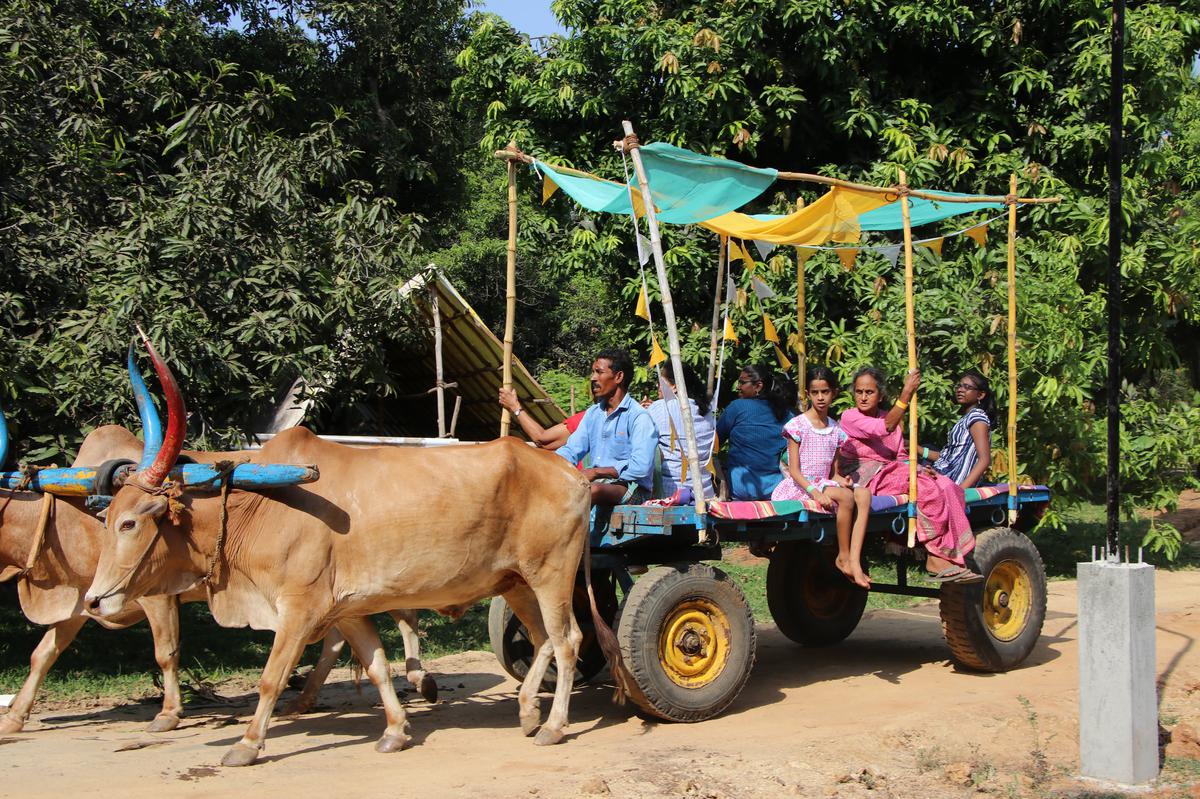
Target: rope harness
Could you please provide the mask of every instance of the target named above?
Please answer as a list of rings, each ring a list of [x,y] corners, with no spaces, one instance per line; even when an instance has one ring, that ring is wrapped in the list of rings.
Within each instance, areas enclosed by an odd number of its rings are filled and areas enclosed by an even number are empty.
[[[11,576],[19,579],[28,575],[36,563],[41,553],[47,527],[54,506],[55,496],[49,493],[44,493],[40,515],[31,549],[22,568]],[[4,503],[0,507],[0,520],[16,492],[28,489],[39,471],[43,468],[57,468],[53,465],[46,467],[42,467],[31,465],[25,465],[20,468],[22,478],[5,499]]]

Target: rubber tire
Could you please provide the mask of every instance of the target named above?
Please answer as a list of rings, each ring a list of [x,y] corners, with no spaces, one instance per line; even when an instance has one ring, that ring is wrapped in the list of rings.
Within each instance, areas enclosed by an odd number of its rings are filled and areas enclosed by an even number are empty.
[[[518,681],[523,681],[533,660],[533,648],[523,624],[515,615],[501,595],[491,599],[488,620],[488,631],[491,647],[505,672]],[[574,687],[581,687],[607,668],[607,662],[595,636],[585,589],[580,581],[575,588],[574,611],[584,637],[575,669]],[[593,573],[593,584],[599,609],[610,625],[616,614],[616,597],[610,580],[605,579],[603,573]],[[557,680],[556,664],[552,658],[543,678],[542,687],[547,690],[554,690]]]
[[[767,576],[767,593],[768,607],[779,630],[793,642],[809,647],[829,646],[841,642],[856,629],[867,603],[868,592],[854,585],[834,566],[832,549],[808,542],[785,542],[778,545],[771,555]],[[820,597],[820,603],[814,601],[814,595]]]
[[[717,716],[737,698],[749,678],[756,656],[756,635],[752,611],[739,586],[720,570],[704,564],[656,567],[637,579],[622,606],[616,632],[625,664],[634,679],[630,697],[642,715],[675,722],[698,722]],[[662,669],[658,651],[658,643],[663,624],[680,603],[694,598],[707,599],[717,606],[729,620],[730,630],[729,658],[721,672],[712,682],[699,688],[686,688],[675,683]]]
[[[987,529],[977,535],[975,548],[966,559],[969,566],[985,577],[985,582],[965,585],[950,584],[942,587],[939,607],[944,635],[955,663],[968,669],[989,672],[1004,672],[1016,667],[1031,653],[1040,636],[1046,613],[1047,591],[1045,570],[1040,554],[1030,539],[1018,531],[1003,527]],[[1021,632],[1012,641],[1002,641],[992,635],[983,618],[983,593],[987,578],[995,566],[1006,560],[1014,560],[1023,566],[1031,581],[1031,606],[1029,615]]]
[[[94,482],[94,494],[113,496],[116,492],[112,483],[116,472],[123,467],[135,465],[135,461],[128,459],[112,459],[103,462],[96,470],[96,476]]]

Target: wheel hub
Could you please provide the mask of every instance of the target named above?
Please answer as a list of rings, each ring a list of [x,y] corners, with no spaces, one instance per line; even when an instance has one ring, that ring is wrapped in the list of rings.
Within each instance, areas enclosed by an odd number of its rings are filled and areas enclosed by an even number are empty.
[[[720,675],[728,660],[731,635],[730,622],[722,610],[708,599],[694,598],[681,603],[665,618],[659,642],[660,663],[667,676],[678,685],[689,688],[699,688],[710,683]]]
[[[1007,560],[997,563],[988,573],[983,593],[983,619],[991,635],[1002,642],[1015,639],[1023,630],[1031,611],[1033,599],[1032,579],[1024,566],[1016,560]]]

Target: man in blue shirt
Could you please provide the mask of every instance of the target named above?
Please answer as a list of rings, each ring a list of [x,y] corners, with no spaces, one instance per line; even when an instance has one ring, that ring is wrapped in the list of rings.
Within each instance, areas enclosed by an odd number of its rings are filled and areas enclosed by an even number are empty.
[[[586,412],[579,426],[557,453],[571,463],[577,463],[590,453],[592,466],[582,473],[591,483],[593,505],[639,504],[652,493],[654,457],[658,434],[653,418],[627,393],[634,369],[629,353],[618,349],[607,349],[598,354],[592,365],[591,386],[595,403]]]

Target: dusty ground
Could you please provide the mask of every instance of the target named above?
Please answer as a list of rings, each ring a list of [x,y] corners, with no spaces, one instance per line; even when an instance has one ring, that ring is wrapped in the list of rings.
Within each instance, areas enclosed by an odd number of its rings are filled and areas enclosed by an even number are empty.
[[[141,731],[155,710],[149,705],[57,710],[41,714],[21,735],[0,739],[0,762],[5,764],[0,796],[34,796],[306,796],[502,797],[700,797],[859,796],[928,797],[1076,795],[1095,788],[1071,780],[1077,749],[1075,584],[1060,581],[1050,586],[1050,610],[1042,640],[1024,669],[1002,675],[961,674],[947,664],[935,606],[874,611],[844,644],[824,651],[798,649],[770,626],[759,626],[758,661],[746,690],[726,715],[694,726],[651,723],[608,703],[609,690],[598,686],[575,693],[569,738],[558,747],[537,748],[518,731],[514,682],[501,674],[491,653],[472,652],[435,661],[444,701],[431,707],[410,692],[406,698],[416,742],[405,752],[382,756],[371,749],[383,726],[371,687],[357,694],[346,671],[336,672],[317,713],[274,723],[263,761],[244,770],[217,767],[223,751],[239,737],[253,697],[246,693],[231,707],[192,707],[180,730],[154,737]],[[1168,724],[1200,720],[1200,656],[1193,643],[1200,631],[1200,572],[1159,573],[1157,587],[1161,715]],[[1161,785],[1156,795],[1200,795],[1176,783]]]

